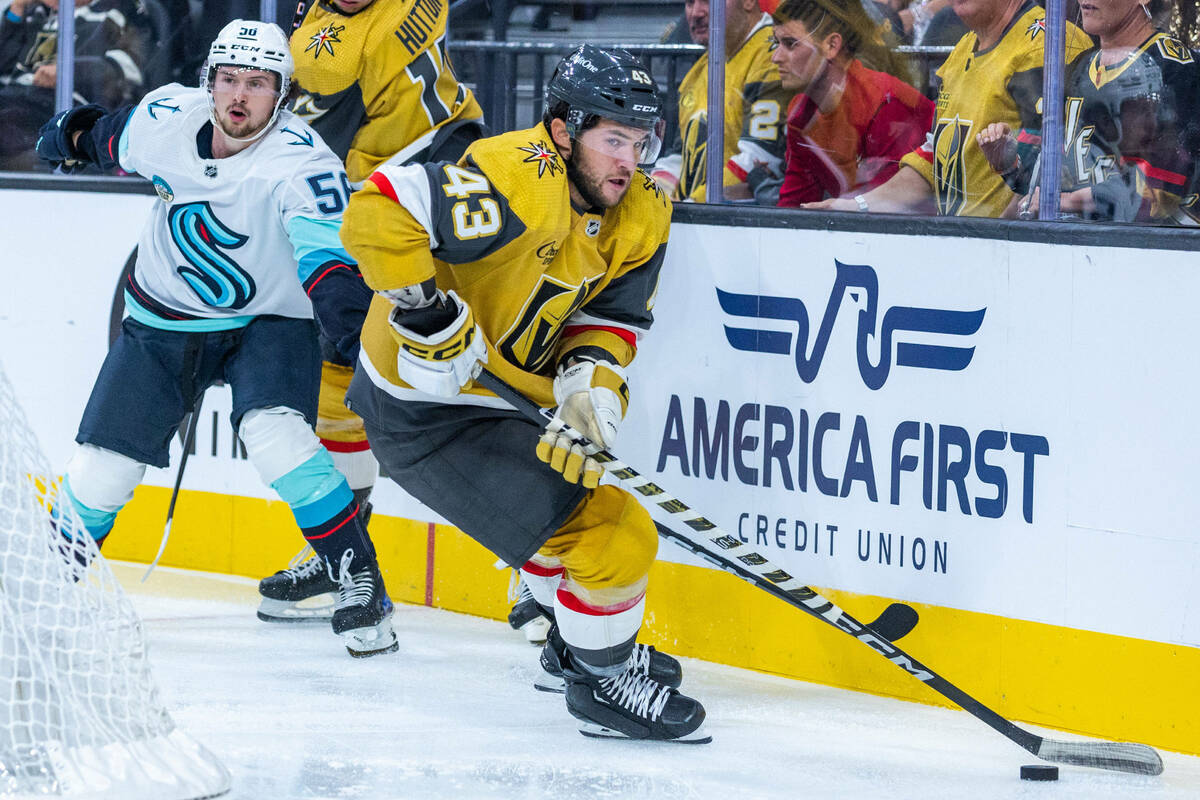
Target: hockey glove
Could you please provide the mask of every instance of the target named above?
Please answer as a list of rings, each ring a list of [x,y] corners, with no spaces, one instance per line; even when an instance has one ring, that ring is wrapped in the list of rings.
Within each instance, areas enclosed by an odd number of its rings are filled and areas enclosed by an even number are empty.
[[[42,126],[35,147],[38,157],[67,173],[81,167],[90,162],[76,149],[72,141],[75,132],[88,132],[99,118],[106,113],[103,107],[92,103],[67,110],[58,114]]]
[[[597,449],[609,447],[615,440],[618,428],[627,409],[629,393],[624,371],[620,366],[607,362],[580,361],[570,366],[561,367],[552,385],[558,407],[554,417],[539,440],[536,451],[537,457],[563,476],[570,483],[581,483],[587,488],[596,488],[603,471],[601,464],[593,457]],[[564,423],[588,438],[597,447],[588,452],[560,431]]]
[[[390,331],[399,344],[397,367],[398,375],[413,388],[431,395],[447,398],[455,396],[471,383],[487,360],[486,344],[469,306],[452,291],[446,294],[439,291],[437,301],[432,305],[414,309],[393,308],[389,315]]]

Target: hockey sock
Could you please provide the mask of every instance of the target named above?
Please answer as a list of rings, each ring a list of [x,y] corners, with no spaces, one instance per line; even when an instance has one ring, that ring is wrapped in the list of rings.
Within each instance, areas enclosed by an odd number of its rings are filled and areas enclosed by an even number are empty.
[[[645,604],[644,591],[631,599],[611,605],[595,605],[582,599],[568,580],[560,586],[555,596],[554,611],[557,625],[575,663],[592,674],[604,677],[614,677],[625,671],[627,663],[633,652],[636,636],[642,624]]]
[[[362,501],[372,490],[379,472],[379,464],[365,439],[360,442],[341,442],[323,438],[319,441],[329,453],[337,470],[346,477],[349,486]]]
[[[283,500],[288,502],[304,537],[317,553],[330,565],[339,565],[344,554],[349,551],[352,555],[349,568],[352,572],[375,560],[374,548],[358,514],[359,504],[345,478],[335,468],[327,451],[320,450],[306,461],[271,484]]]
[[[105,511],[91,508],[79,500],[71,488],[69,478],[64,478],[62,485],[63,490],[89,534],[94,538],[99,545],[107,534],[111,531],[120,508],[110,511]],[[70,540],[72,537],[69,527],[61,524],[62,514],[55,509],[51,509],[51,518],[61,535]]]
[[[553,618],[555,603],[555,596],[562,581],[564,569],[561,565],[552,567],[537,563],[530,559],[519,571],[534,599],[548,617]]]

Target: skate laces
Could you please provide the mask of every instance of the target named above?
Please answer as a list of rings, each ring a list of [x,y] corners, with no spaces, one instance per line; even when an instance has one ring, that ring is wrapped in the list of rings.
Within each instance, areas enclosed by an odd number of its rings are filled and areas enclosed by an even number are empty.
[[[632,654],[629,668],[637,671],[643,674],[648,675],[650,671],[651,655],[653,651],[653,647],[637,643]]]
[[[353,575],[349,570],[354,557],[354,549],[346,549],[342,555],[340,562],[337,576],[333,576],[331,563],[328,570],[329,578],[339,584],[339,598],[335,606],[335,610],[340,610],[353,606],[369,606],[373,590],[373,582],[370,570],[365,568]]]
[[[308,545],[303,550],[290,560],[288,568],[281,572],[295,583],[313,577],[322,571],[323,565],[322,561]]]
[[[638,672],[631,666],[619,676],[600,679],[600,686],[617,704],[638,715],[656,721],[662,713],[672,694],[672,689]]]

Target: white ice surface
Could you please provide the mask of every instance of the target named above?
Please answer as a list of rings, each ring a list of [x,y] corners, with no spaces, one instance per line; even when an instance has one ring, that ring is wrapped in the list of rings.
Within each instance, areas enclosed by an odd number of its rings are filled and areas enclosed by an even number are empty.
[[[1192,799],[1200,797],[1200,758],[1164,752],[1165,773],[1153,778],[1063,766],[1056,783],[1021,782],[1018,767],[1037,760],[966,713],[850,692],[685,658],[685,691],[705,703],[712,744],[693,745],[597,740],[581,737],[560,696],[532,690],[538,651],[502,623],[418,606],[399,605],[394,620],[401,645],[399,654],[353,660],[325,625],[267,625],[256,620],[254,582],[160,568],[145,585],[137,583],[142,569],[114,565],[145,622],[153,668],[176,722],[220,757],[233,774],[232,798],[551,798],[563,800],[594,798],[948,798],[976,800],[1019,798],[1117,798]],[[1038,730],[1057,739],[1071,735]]]

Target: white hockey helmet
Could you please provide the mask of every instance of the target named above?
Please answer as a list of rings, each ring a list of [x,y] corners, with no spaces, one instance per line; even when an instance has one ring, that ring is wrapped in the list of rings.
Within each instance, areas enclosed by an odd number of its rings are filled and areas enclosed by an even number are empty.
[[[286,36],[277,24],[251,20],[235,19],[222,28],[210,46],[208,56],[201,73],[201,85],[209,93],[211,114],[215,125],[216,117],[212,99],[212,79],[217,66],[233,66],[243,69],[254,69],[272,72],[279,76],[279,94],[272,117],[263,130],[243,140],[255,140],[270,129],[286,101],[294,71],[294,63]]]

